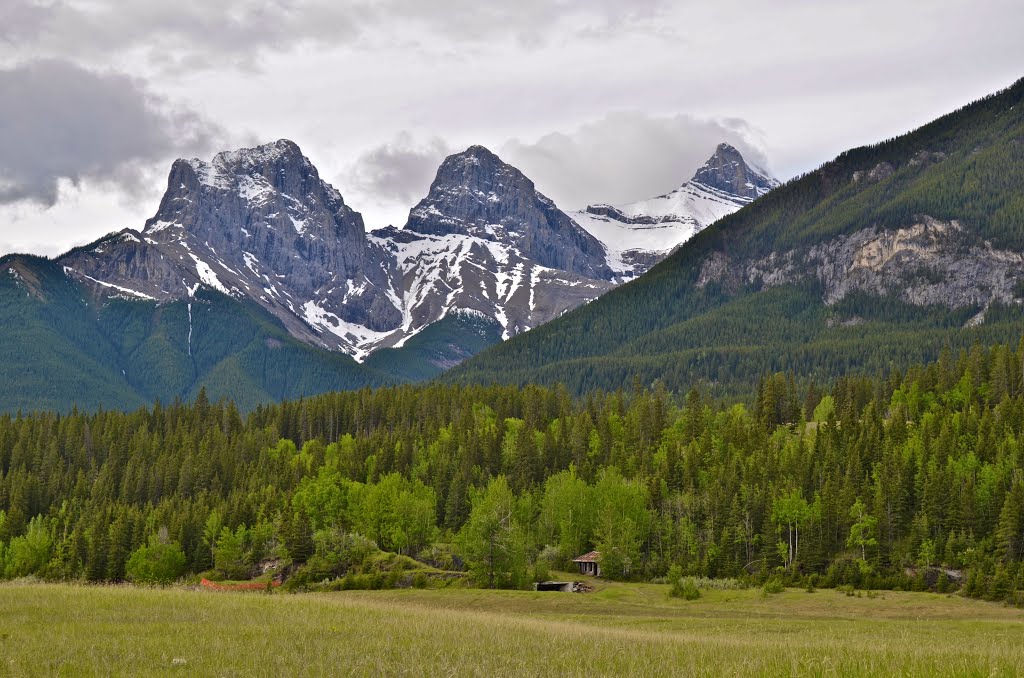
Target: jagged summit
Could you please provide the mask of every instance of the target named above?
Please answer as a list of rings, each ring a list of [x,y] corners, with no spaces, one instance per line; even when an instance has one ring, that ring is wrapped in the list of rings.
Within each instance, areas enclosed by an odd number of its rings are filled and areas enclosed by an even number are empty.
[[[535,197],[548,205],[552,202],[537,192],[533,183],[516,168],[503,162],[498,156],[483,146],[473,145],[462,152],[450,155],[442,162],[426,197],[411,210],[406,228],[425,234],[469,233],[483,229],[484,234],[490,234],[485,227],[498,223],[506,215],[507,207],[504,203],[521,195]]]
[[[411,210],[405,229],[428,235],[467,235],[516,246],[522,253],[544,266],[568,271],[591,278],[606,279],[611,277],[600,242],[577,225],[548,198],[539,192],[532,181],[516,168],[504,162],[495,154],[482,146],[475,145],[462,152],[447,157],[441,165],[426,197]]]
[[[571,215],[580,225],[604,243],[609,263],[620,278],[630,278],[641,274],[651,266],[708,225],[737,210],[778,185],[777,181],[745,161],[739,151],[728,143],[720,143],[704,165],[697,170],[693,178],[670,193],[646,200],[622,205],[596,204]]]
[[[300,164],[315,170],[310,161],[305,157],[297,144],[287,139],[280,140],[250,148],[243,148],[231,151],[221,151],[209,162],[194,158],[186,161],[193,169],[205,184],[217,185],[217,179],[241,172],[251,172],[255,170],[262,172],[278,170],[289,165]]]
[[[709,159],[694,175],[691,181],[737,196],[753,199],[762,195],[778,185],[778,181],[770,177],[763,171],[746,162],[741,153],[733,146],[724,142],[718,145],[714,153]]]
[[[186,227],[200,218],[190,207],[196,208],[198,203],[218,203],[227,201],[253,210],[283,200],[286,204],[269,212],[292,226],[300,235],[304,234],[308,210],[299,210],[303,203],[308,202],[331,212],[344,213],[347,219],[361,223],[361,217],[346,207],[340,193],[332,186],[321,179],[314,164],[303,155],[298,145],[286,138],[263,145],[218,153],[209,162],[198,159],[179,159],[172,164],[167,190],[156,215],[146,222],[144,232],[155,233],[175,225]]]

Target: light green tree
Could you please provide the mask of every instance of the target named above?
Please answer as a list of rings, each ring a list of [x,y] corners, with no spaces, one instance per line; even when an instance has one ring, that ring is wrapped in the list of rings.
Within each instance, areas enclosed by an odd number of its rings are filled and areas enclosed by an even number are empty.
[[[347,484],[338,472],[324,465],[315,476],[308,476],[302,479],[292,498],[292,508],[302,513],[308,520],[313,530],[341,527],[347,502]]]
[[[396,473],[390,473],[373,484],[352,483],[349,498],[353,530],[373,540],[382,550],[411,553],[427,546],[436,537],[436,493],[418,480],[411,481]]]
[[[570,465],[569,469],[553,475],[545,482],[543,495],[541,500],[539,536],[542,543],[557,546],[563,560],[572,558],[584,552],[593,540],[593,521],[594,511],[593,490],[584,480],[578,477],[574,467]]]
[[[474,491],[471,501],[472,507],[469,518],[458,535],[458,545],[473,579],[478,585],[490,588],[517,588],[526,584],[527,560],[520,526],[516,515],[517,511],[516,500],[504,476],[499,476],[490,481],[485,491]]]
[[[860,497],[857,497],[849,513],[854,520],[847,541],[847,547],[851,548],[855,547],[860,549],[862,563],[866,563],[866,547],[872,547],[877,545],[876,531],[877,527],[877,519],[868,512]]]
[[[146,544],[135,550],[130,556],[126,566],[126,573],[129,580],[136,583],[151,584],[169,584],[175,581],[184,573],[186,565],[186,557],[179,544],[162,538],[158,535],[153,535]]]
[[[217,540],[214,552],[214,567],[223,576],[228,579],[243,578],[248,575],[248,565],[245,552],[246,530],[245,525],[240,525],[234,533],[228,527],[223,527]]]
[[[784,553],[785,568],[790,568],[799,558],[800,536],[800,529],[805,526],[812,520],[814,513],[810,504],[803,498],[801,490],[795,489],[779,496],[773,504],[772,519],[780,529],[786,529],[787,538],[785,542],[780,542],[780,556]]]
[[[210,565],[214,564],[217,541],[220,535],[223,525],[223,521],[219,511],[213,509],[208,516],[203,528],[203,542],[210,551]]]
[[[935,544],[932,539],[925,539],[920,544],[917,564],[921,567],[928,568],[935,564],[937,559],[937,552]]]
[[[640,547],[648,533],[651,521],[647,506],[646,487],[634,480],[626,480],[613,466],[602,471],[594,489],[594,538],[601,555],[601,574],[610,578],[628,577],[640,561]]]
[[[45,519],[41,516],[37,516],[30,521],[25,535],[13,538],[10,542],[6,559],[6,575],[10,577],[17,577],[40,572],[50,559],[53,551],[53,539]]]

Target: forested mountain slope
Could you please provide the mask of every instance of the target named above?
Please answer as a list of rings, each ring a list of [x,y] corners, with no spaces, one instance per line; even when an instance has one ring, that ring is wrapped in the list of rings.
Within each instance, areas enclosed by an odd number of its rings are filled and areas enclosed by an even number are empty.
[[[790,182],[704,230],[646,275],[551,323],[485,352],[445,375],[450,381],[567,383],[576,392],[661,380],[676,389],[700,380],[725,392],[736,392],[771,370],[790,369],[802,377],[826,380],[851,370],[873,370],[933,358],[943,345],[1017,340],[1024,325],[1024,187],[1024,80],[1009,88],[943,117],[909,134],[872,146],[850,150],[819,169]]]
[[[36,257],[11,256],[0,259],[0,325],[5,329],[0,345],[0,411],[69,410],[75,406],[89,410],[100,408],[133,408],[159,400],[168,403],[179,397],[191,399],[204,387],[214,397],[231,397],[246,411],[254,405],[331,390],[394,383],[392,378],[356,363],[348,356],[315,349],[292,338],[279,321],[255,305],[243,303],[211,290],[198,289],[186,300],[159,305],[132,297],[100,297],[64,274],[58,263]]]

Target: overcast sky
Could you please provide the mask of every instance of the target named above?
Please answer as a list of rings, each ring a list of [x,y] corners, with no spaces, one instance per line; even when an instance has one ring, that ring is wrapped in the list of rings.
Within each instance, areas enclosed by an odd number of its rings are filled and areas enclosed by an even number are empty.
[[[53,255],[122,227],[139,228],[155,211],[174,157],[210,157],[217,151],[287,138],[295,141],[372,228],[403,223],[410,207],[424,195],[443,156],[478,142],[520,168],[565,210],[594,202],[626,202],[664,193],[685,181],[722,140],[729,141],[782,180],[813,168],[847,148],[897,135],[1024,76],[1024,3],[1019,0],[715,0],[523,0],[495,3],[476,0],[0,0],[0,252],[25,251]]]

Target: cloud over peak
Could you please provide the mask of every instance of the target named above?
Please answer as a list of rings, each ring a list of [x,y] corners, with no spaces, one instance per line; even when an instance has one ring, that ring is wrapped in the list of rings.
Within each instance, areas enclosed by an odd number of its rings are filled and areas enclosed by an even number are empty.
[[[594,202],[625,203],[648,198],[681,186],[710,157],[719,143],[727,142],[738,148],[747,160],[762,167],[767,165],[758,131],[742,119],[703,119],[687,115],[654,116],[634,111],[613,113],[583,125],[573,131],[547,134],[534,142],[511,140],[501,149],[502,157],[519,168],[534,180],[538,188],[566,208],[579,208]]]

